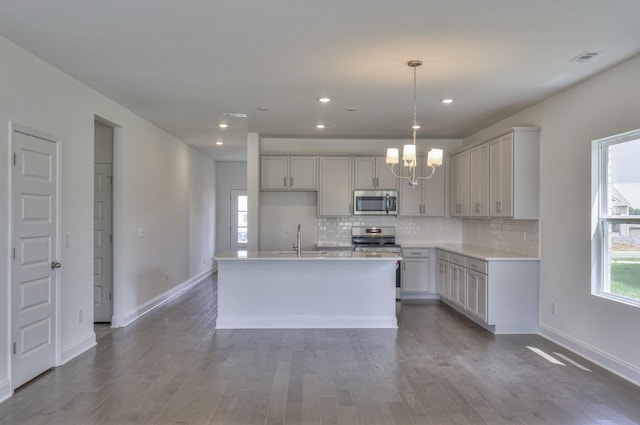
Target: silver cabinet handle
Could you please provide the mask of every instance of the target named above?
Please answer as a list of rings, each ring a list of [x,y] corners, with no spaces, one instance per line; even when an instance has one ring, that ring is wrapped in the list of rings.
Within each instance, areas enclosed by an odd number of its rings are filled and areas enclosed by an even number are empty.
[[[62,267],[60,266],[62,266],[60,262],[52,261],[51,265],[51,269],[57,269]]]

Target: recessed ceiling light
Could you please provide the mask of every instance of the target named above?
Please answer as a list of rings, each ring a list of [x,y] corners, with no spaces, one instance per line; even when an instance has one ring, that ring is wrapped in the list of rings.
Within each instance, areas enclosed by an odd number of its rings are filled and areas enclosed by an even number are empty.
[[[222,141],[216,141],[216,145],[220,146],[224,144],[223,143]]]
[[[247,114],[243,113],[224,113],[223,115],[224,117],[239,118],[247,118]]]
[[[325,127],[325,125],[323,124],[317,124],[316,127],[318,129],[324,129]]]
[[[269,109],[270,108],[262,107],[261,107],[256,108],[260,111],[268,111]]]
[[[445,98],[440,101],[444,104],[449,104],[453,103],[453,99],[449,98]]]
[[[322,97],[318,98],[318,101],[322,103],[327,103],[331,101],[331,98],[327,97]]]
[[[353,107],[348,107],[344,109],[346,110],[344,111],[352,112],[357,111],[357,108]]]
[[[224,123],[220,123],[219,126],[219,128],[227,128],[228,126],[228,124]]]

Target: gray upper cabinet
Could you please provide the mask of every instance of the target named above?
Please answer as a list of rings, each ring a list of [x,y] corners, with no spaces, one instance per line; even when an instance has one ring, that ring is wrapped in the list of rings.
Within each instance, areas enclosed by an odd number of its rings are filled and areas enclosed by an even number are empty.
[[[463,217],[469,216],[470,206],[470,152],[467,150],[454,155],[451,159],[451,181],[450,204],[450,216]]]
[[[318,216],[350,216],[352,213],[352,157],[319,157],[319,171]]]
[[[487,142],[470,149],[470,215],[474,217],[489,217],[490,191],[490,183],[489,179],[490,165],[490,144]]]
[[[453,156],[451,162],[450,211],[451,216],[466,217],[487,217],[525,219],[539,219],[539,128],[515,127],[486,142],[463,151]]]
[[[443,217],[445,214],[445,179],[447,168],[444,164],[437,168],[433,176],[429,179],[425,180],[421,180],[415,188],[411,187],[406,179],[398,179],[399,197],[399,216],[404,217]],[[431,168],[426,166],[426,159],[421,157],[416,168],[416,173],[421,176],[425,174],[431,173]],[[398,171],[400,176],[407,175],[407,169],[401,166]]]
[[[509,132],[490,141],[490,216],[520,219],[539,219],[539,128],[515,128]]]
[[[385,163],[385,157],[354,157],[354,190],[360,190],[373,189],[384,190],[397,189],[396,179],[391,172],[390,166]]]
[[[315,156],[261,156],[261,190],[271,190],[314,191],[318,189],[317,166],[318,158]]]

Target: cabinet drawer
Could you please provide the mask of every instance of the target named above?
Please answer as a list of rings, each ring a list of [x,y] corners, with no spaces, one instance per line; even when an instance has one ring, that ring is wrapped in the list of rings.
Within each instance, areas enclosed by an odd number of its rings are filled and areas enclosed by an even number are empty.
[[[449,253],[445,251],[439,250],[438,251],[438,258],[441,260],[448,262],[449,260]]]
[[[460,266],[465,267],[465,257],[461,255],[457,254],[449,253],[449,262],[453,263]]]
[[[483,274],[487,274],[487,262],[485,261],[467,257],[466,260],[466,268]]]
[[[404,257],[411,258],[411,257],[428,258],[429,256],[429,249],[427,248],[403,248],[402,251],[402,256]]]

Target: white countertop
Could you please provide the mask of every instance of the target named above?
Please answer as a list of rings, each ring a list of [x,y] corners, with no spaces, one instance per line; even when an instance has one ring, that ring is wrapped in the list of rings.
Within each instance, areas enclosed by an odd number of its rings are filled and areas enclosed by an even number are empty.
[[[315,245],[319,250],[326,249],[330,249],[339,250],[339,249],[350,250],[354,248],[353,244],[349,241],[320,241]]]
[[[511,260],[532,261],[539,261],[540,257],[531,257],[516,253],[488,248],[468,244],[446,243],[441,243],[413,241],[411,242],[399,242],[398,244],[403,248],[437,248],[451,252],[486,261],[507,261]],[[317,244],[319,250],[341,247],[347,250],[352,248],[352,245],[344,242],[339,242],[324,241]]]
[[[318,260],[325,261],[350,260],[367,261],[392,260],[396,261],[402,259],[397,254],[383,252],[381,253],[372,253],[345,251],[303,251],[301,257],[297,257],[297,254],[293,251],[231,251],[219,254],[214,257],[216,261],[237,260],[257,260],[266,261],[264,260],[289,261],[293,260],[300,261]]]
[[[471,245],[465,244],[442,244],[437,246],[440,249],[487,261],[491,260],[495,261],[499,260],[504,261],[512,260],[527,261],[525,260],[534,261],[539,261],[539,257],[530,257],[520,254]]]

